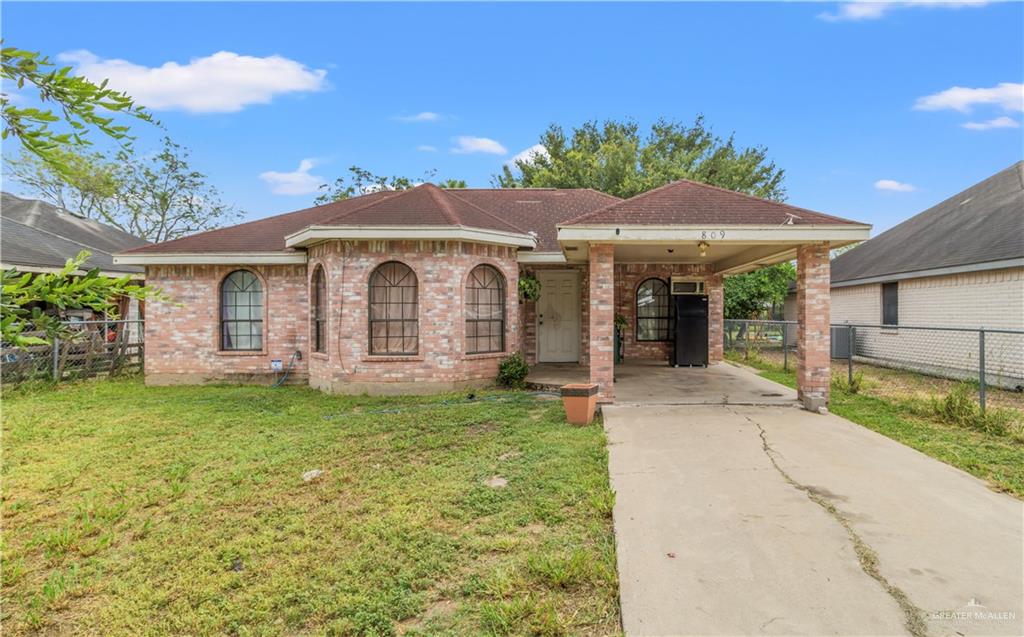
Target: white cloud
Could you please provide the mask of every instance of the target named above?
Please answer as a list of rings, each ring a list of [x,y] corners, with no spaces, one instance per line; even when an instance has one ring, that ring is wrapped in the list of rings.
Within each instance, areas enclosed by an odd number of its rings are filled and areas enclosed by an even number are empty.
[[[881,18],[894,9],[922,7],[931,8],[951,8],[978,7],[986,5],[988,0],[908,0],[900,2],[887,2],[859,1],[845,2],[840,4],[836,13],[825,12],[818,15],[819,18],[830,22],[875,20]]]
[[[532,162],[535,157],[540,156],[547,158],[551,157],[550,156],[544,145],[538,143],[522,151],[511,158],[507,163],[510,166],[516,166],[519,161],[523,161],[528,163]]]
[[[1010,117],[1002,116],[993,119],[981,122],[967,122],[960,125],[965,129],[982,131],[986,130],[1002,128],[1020,128],[1020,123]]]
[[[304,159],[300,161],[297,171],[285,172],[267,171],[260,174],[259,178],[269,185],[272,193],[282,195],[301,195],[314,193],[318,191],[320,185],[324,184],[326,180],[321,176],[309,174],[316,163],[314,159]]]
[[[58,54],[58,60],[74,65],[76,73],[97,82],[108,79],[111,87],[125,92],[142,105],[154,110],[182,110],[193,113],[219,113],[236,112],[249,105],[270,103],[275,96],[288,93],[319,91],[326,87],[326,70],[311,69],[300,63],[280,56],[255,57],[222,50],[207,57],[195,58],[184,65],[171,61],[156,67],[149,67],[118,59],[102,59],[88,51],[80,50]]]
[[[414,115],[404,116],[395,116],[395,119],[399,121],[408,123],[427,122],[434,122],[439,121],[444,118],[438,113],[428,111],[424,111]]]
[[[434,146],[430,145],[419,145],[416,149],[421,152],[437,152],[438,149]]]
[[[896,192],[911,192],[917,189],[914,186],[908,183],[903,183],[895,180],[887,179],[882,179],[875,182],[874,187],[878,190]]]
[[[460,136],[455,139],[456,145],[451,150],[452,153],[461,154],[484,153],[502,155],[507,154],[507,149],[495,140],[483,137],[465,136]]]
[[[937,110],[950,109],[965,113],[970,111],[973,106],[981,104],[997,104],[1007,111],[1024,111],[1024,84],[1003,82],[994,87],[986,88],[969,88],[956,86],[938,93],[919,98],[914,105],[914,110]]]

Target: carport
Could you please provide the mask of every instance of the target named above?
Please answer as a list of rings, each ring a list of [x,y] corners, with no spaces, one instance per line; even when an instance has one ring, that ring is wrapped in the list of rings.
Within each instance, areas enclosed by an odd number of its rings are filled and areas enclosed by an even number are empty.
[[[683,391],[713,391],[714,382],[725,379],[710,368],[723,360],[723,278],[795,258],[797,269],[797,357],[798,399],[813,411],[827,402],[830,382],[829,321],[829,250],[869,238],[870,226],[840,218],[683,179],[558,225],[558,240],[567,264],[582,273],[579,296],[583,309],[584,349],[579,358],[590,382],[599,385],[599,401],[607,403],[644,397],[644,392],[630,382],[641,358],[667,367],[673,343],[686,335],[683,320],[664,311],[662,318],[648,316],[649,308],[675,301],[666,295],[693,294],[703,296],[706,309],[706,326],[706,363],[710,366],[668,379],[662,388],[670,392],[676,385]],[[615,366],[615,315],[625,318],[625,363]],[[663,301],[643,287],[653,280],[665,282],[657,290],[671,300]],[[544,289],[538,311],[538,333],[544,329]],[[653,330],[663,338],[644,339]],[[653,374],[654,365],[640,374]]]

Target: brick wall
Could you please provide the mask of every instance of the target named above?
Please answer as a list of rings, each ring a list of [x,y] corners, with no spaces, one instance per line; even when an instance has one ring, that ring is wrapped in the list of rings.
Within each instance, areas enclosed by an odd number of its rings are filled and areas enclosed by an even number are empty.
[[[614,349],[613,326],[615,310],[615,285],[614,246],[610,244],[591,244],[589,251],[589,263],[590,315],[589,360],[590,382],[599,384],[598,400],[602,402],[612,402],[614,398]]]
[[[827,402],[830,388],[830,289],[830,267],[828,243],[806,244],[797,247],[797,295],[796,304],[798,325],[797,330],[797,374],[798,396],[803,399],[818,396]]]
[[[461,242],[380,241],[348,242],[333,241],[311,247],[309,251],[309,271],[322,264],[328,277],[328,352],[311,355],[310,384],[327,390],[350,393],[424,393],[492,382],[496,376],[499,360],[519,348],[518,268],[514,249]],[[417,276],[419,336],[418,353],[412,356],[384,356],[370,354],[368,335],[368,280],[375,267],[389,261],[398,261],[410,267]],[[505,353],[465,354],[465,318],[463,307],[466,280],[471,270],[479,264],[491,264],[504,275],[506,288]]]
[[[146,267],[146,284],[161,288],[174,303],[150,301],[146,307],[145,339],[145,369],[147,384],[198,383],[214,381],[273,382],[281,375],[270,370],[271,360],[278,359],[286,366],[296,350],[302,351],[303,359],[297,362],[289,377],[291,381],[303,382],[307,375],[308,302],[305,265],[282,265],[246,267],[209,265],[162,265]],[[264,291],[264,349],[258,352],[221,352],[219,339],[220,283],[228,274],[239,269],[246,269],[259,275]]]

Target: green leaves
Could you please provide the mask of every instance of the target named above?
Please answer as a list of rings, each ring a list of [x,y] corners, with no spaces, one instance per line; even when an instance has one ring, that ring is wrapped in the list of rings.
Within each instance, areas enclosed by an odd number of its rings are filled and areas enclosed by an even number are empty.
[[[552,125],[541,137],[540,142],[547,154],[534,154],[530,159],[517,161],[514,167],[505,166],[501,175],[494,176],[498,186],[509,187],[591,188],[620,197],[627,198],[676,180],[688,179],[774,200],[784,200],[783,171],[767,158],[767,150],[762,147],[737,149],[731,136],[724,140],[712,134],[698,116],[690,127],[664,118],[655,122],[646,136],[642,136],[636,123],[631,121],[588,122],[573,130],[569,137],[560,126]]]
[[[55,104],[57,112],[33,107],[17,107],[6,93],[0,95],[0,118],[3,124],[2,139],[17,138],[25,151],[38,157],[59,173],[63,173],[67,168],[59,151],[91,144],[86,134],[94,129],[128,147],[130,140],[128,126],[115,123],[114,115],[121,114],[147,122],[154,122],[150,114],[124,93],[107,88],[106,79],[98,85],[82,77],[72,75],[70,67],[56,68],[49,58],[38,53],[5,46],[0,51],[0,77],[15,84],[21,90],[27,85],[34,89],[39,102]],[[62,121],[71,132],[58,132],[49,126]]]
[[[728,319],[742,319],[771,318],[769,310],[784,303],[789,285],[796,277],[795,267],[788,261],[748,273],[727,277],[724,284],[724,316]]]
[[[68,259],[65,266],[57,272],[37,274],[19,272],[13,269],[3,272],[0,299],[0,325],[3,341],[17,347],[44,344],[68,331],[60,321],[59,310],[87,308],[116,318],[117,312],[116,300],[120,297],[167,300],[160,290],[139,285],[127,276],[115,279],[101,276],[97,267],[81,274],[90,253],[82,250],[74,259]],[[39,305],[46,305],[59,311],[46,311]],[[43,337],[25,332],[43,333]]]

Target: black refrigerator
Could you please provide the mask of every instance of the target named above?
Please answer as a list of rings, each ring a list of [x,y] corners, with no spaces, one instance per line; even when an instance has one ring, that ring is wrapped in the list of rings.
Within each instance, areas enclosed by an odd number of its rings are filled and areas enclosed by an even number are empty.
[[[674,341],[672,345],[670,360],[671,366],[706,366],[708,362],[708,297],[704,295],[673,295],[675,315]]]

